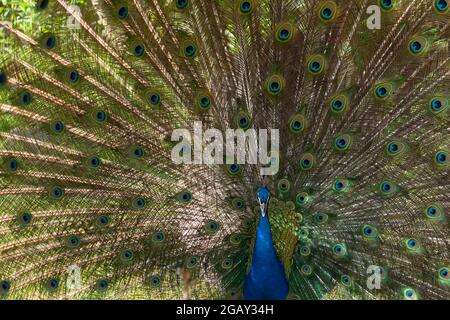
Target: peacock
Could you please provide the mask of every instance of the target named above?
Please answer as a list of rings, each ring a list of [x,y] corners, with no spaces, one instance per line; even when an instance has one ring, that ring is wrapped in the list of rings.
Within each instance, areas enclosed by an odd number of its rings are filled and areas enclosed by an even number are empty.
[[[450,299],[449,165],[450,23],[449,0],[28,0],[1,1],[0,108],[0,299],[212,299],[216,300],[419,299]],[[267,162],[249,162],[250,141],[235,148],[245,159],[207,163],[200,161],[174,161],[174,154],[189,160],[202,148],[219,161],[226,155],[215,147],[228,129],[250,138],[255,132],[273,138],[265,150],[259,148],[256,154],[266,153]],[[198,123],[202,132],[213,129],[215,139],[194,135],[181,141],[173,138],[175,132],[192,132]],[[237,137],[232,137],[230,144],[239,146]]]

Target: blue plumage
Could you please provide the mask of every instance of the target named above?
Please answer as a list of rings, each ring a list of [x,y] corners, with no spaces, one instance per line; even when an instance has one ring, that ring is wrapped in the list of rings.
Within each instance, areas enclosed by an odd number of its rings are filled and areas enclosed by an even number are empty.
[[[281,300],[286,298],[289,289],[283,266],[276,255],[275,249],[273,244],[270,224],[268,216],[268,204],[270,196],[268,189],[264,187],[258,190],[258,197],[261,205],[259,221],[257,229],[252,261],[251,267],[244,284],[244,299],[249,300]]]

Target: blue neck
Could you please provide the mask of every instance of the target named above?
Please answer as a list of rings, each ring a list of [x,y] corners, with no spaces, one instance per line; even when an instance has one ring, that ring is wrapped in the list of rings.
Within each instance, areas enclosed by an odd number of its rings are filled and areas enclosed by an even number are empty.
[[[248,300],[276,300],[285,299],[288,293],[288,286],[283,267],[277,256],[273,243],[270,224],[267,213],[264,217],[260,211],[259,223],[257,228],[256,237],[250,271],[245,280],[244,287],[244,298]]]

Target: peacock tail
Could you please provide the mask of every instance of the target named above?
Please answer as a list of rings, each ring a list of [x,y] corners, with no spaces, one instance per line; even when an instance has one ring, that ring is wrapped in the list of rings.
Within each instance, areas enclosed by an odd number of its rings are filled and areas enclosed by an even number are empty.
[[[259,216],[257,189],[265,185],[271,192],[269,211],[273,242],[289,285],[289,299],[450,299],[449,164],[450,25],[448,0],[215,0],[27,0],[20,3],[0,1],[1,30],[0,83],[0,297],[7,299],[243,299],[243,282],[251,267]],[[201,121],[203,129],[279,129],[279,170],[274,176],[262,176],[258,164],[176,164],[171,157],[175,144],[171,138],[175,128],[193,130],[194,121]],[[381,15],[380,28],[369,29],[369,6]]]

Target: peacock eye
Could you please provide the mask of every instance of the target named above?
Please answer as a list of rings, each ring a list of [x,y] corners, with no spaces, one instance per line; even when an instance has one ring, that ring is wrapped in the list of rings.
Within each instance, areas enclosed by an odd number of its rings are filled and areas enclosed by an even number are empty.
[[[109,286],[109,281],[106,279],[99,279],[96,284],[96,287],[98,291],[103,292],[107,290]]]
[[[124,19],[127,18],[129,10],[128,11],[128,7],[122,6],[124,7],[120,7],[117,12],[118,16],[120,19]]]
[[[0,86],[4,86],[7,82],[7,77],[6,73],[0,70]]]
[[[446,0],[435,0],[435,7],[438,13],[446,13],[448,11],[449,7],[448,1]]]
[[[134,55],[138,57],[144,56],[143,55],[145,51],[145,49],[144,45],[140,44],[139,44],[134,47]]]
[[[188,4],[189,4],[188,0],[176,0],[176,7],[179,9],[183,9],[187,8]]]
[[[387,10],[392,9],[393,7],[393,1],[391,0],[380,0],[380,5],[382,9]]]
[[[36,9],[39,10],[43,10],[47,8],[49,4],[49,0],[38,0],[36,3]]]
[[[251,12],[253,8],[253,6],[252,2],[248,1],[242,1],[240,4],[239,9],[240,7],[240,12],[244,14],[247,14]]]

